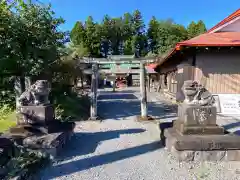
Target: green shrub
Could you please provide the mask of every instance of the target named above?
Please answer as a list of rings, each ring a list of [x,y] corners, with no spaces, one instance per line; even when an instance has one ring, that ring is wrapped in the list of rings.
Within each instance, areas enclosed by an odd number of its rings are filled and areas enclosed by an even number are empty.
[[[72,87],[70,86],[64,85],[61,85],[53,87],[52,91],[51,96],[52,101],[55,107],[55,113],[56,118],[65,121],[85,120],[88,119],[90,112],[89,113],[90,107],[90,101],[88,96],[80,96],[76,93],[72,91]]]
[[[6,105],[5,105],[0,108],[0,132],[3,132],[7,130],[11,127],[15,125],[16,125],[16,120],[15,122],[16,117],[16,113],[10,106]]]
[[[7,105],[13,108],[14,108],[16,103],[15,99],[14,84],[13,78],[9,77],[1,77],[0,80],[0,107],[5,106],[3,105]],[[2,76],[1,74],[0,76]]]
[[[30,179],[31,176],[34,175],[40,171],[38,170],[40,170],[48,165],[50,161],[49,156],[45,153],[29,151],[23,148],[17,147],[15,147],[15,156],[11,158],[11,160],[7,163],[5,167],[8,169],[8,173],[6,177],[4,177],[4,180],[11,179],[16,177],[20,177],[20,179]]]

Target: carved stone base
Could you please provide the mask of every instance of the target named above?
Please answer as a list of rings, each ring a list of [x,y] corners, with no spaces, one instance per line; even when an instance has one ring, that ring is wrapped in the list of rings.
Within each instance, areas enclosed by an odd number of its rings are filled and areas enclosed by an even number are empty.
[[[183,135],[177,131],[173,128],[169,128],[164,131],[164,135],[166,139],[166,146],[168,150],[176,156],[178,160],[182,161],[203,160],[215,160],[240,161],[240,141],[239,136],[233,135]]]
[[[20,112],[18,112],[17,117],[17,121],[19,125],[32,124],[46,124],[50,121],[53,121],[54,119],[54,107],[51,105],[46,105],[44,106],[20,106],[19,109]]]
[[[198,125],[190,125],[192,126],[183,125],[185,124],[181,121],[178,120],[174,122],[174,128],[179,132],[182,134],[189,135],[205,135],[210,134],[208,135],[220,134],[224,134],[224,128],[217,125],[206,125],[202,126]]]
[[[9,137],[10,137],[19,144],[23,145],[23,139],[27,138],[25,137],[36,136],[41,136],[46,135],[52,133],[71,132],[72,132],[75,127],[75,123],[73,122],[62,122],[57,120],[55,121],[50,121],[52,122],[45,126],[37,125],[18,125],[9,129],[9,131],[5,134]]]
[[[30,136],[35,134],[36,135],[40,135],[44,134],[60,132],[71,131],[74,129],[75,125],[75,123],[73,122],[63,122],[56,120],[57,121],[53,121],[47,125],[43,126],[39,125],[18,125],[9,129],[9,133],[14,134],[22,134],[23,138],[25,136]]]
[[[34,150],[41,151],[49,154],[52,159],[56,157],[66,144],[70,141],[72,136],[73,136],[73,132],[71,131],[67,131],[69,132],[65,132],[51,133],[46,135],[38,136],[32,136],[28,137],[23,140],[23,146],[29,149]]]
[[[240,150],[224,150],[206,151],[178,151],[173,148],[169,151],[171,151],[172,155],[180,161],[240,161]]]
[[[184,122],[185,125],[191,126],[212,125],[216,125],[216,107],[212,106],[201,106],[195,105],[193,106],[186,104],[183,103],[178,105],[178,117],[180,121]]]

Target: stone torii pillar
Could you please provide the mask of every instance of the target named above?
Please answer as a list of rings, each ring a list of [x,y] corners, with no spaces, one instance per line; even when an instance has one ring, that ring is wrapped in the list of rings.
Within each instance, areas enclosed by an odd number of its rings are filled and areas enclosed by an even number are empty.
[[[97,120],[97,97],[98,81],[98,65],[99,64],[95,63],[93,64],[92,65],[92,72],[91,89],[91,101],[90,118],[88,119],[93,120]]]
[[[146,72],[145,67],[143,62],[141,62],[140,65],[140,84],[141,100],[141,119],[146,119],[148,118],[147,111],[147,99],[146,84]]]
[[[116,74],[113,75],[113,80],[112,91],[115,92],[116,90]]]

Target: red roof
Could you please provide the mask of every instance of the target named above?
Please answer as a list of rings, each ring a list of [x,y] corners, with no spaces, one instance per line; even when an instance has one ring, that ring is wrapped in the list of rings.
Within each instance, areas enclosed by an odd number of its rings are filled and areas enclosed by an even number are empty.
[[[224,32],[212,33],[212,31],[229,22],[235,18],[240,17],[240,9],[239,9],[223,20],[207,32],[203,34],[186,41],[181,42],[177,43],[177,44],[173,50],[163,59],[162,59],[158,65],[159,66],[169,59],[172,55],[174,55],[177,51],[181,51],[181,46],[190,46],[188,47],[195,46],[209,47],[213,46],[217,47],[232,46],[240,46],[240,32]]]
[[[181,42],[176,45],[181,46],[240,46],[240,33],[238,32],[222,32],[218,33],[209,33],[211,34],[206,33],[198,36],[186,41]]]
[[[150,64],[145,67],[147,67],[152,69],[157,68],[155,67],[159,64],[154,63],[152,64]]]
[[[213,31],[219,27],[229,22],[235,18],[240,16],[240,9],[238,9],[238,10],[234,12],[234,13],[230,15],[226,18],[213,27],[209,30],[208,31],[207,33],[209,33]]]

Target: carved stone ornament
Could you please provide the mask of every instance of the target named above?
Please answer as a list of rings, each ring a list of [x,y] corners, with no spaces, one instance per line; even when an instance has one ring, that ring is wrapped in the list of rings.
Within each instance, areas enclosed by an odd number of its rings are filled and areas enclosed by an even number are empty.
[[[45,105],[50,103],[48,99],[49,94],[51,89],[50,88],[49,82],[46,80],[37,80],[34,84],[30,86],[30,88],[26,90],[26,91],[22,93],[18,100],[20,106],[34,106]]]
[[[184,92],[185,98],[184,103],[191,105],[209,106],[211,106],[214,104],[215,100],[212,94],[201,85],[196,82],[197,81],[187,80],[186,82],[185,80],[182,88],[183,94]]]

